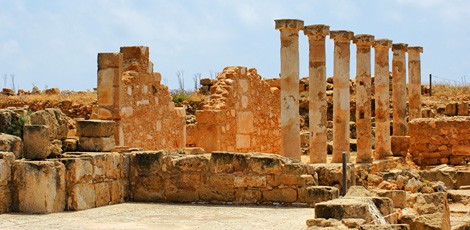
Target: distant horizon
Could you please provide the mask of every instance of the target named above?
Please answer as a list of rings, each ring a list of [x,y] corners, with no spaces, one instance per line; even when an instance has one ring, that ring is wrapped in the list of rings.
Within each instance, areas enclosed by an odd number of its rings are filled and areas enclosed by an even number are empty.
[[[392,40],[396,43],[406,43],[412,46],[422,46],[425,51],[421,54],[422,72],[422,83],[428,82],[429,74],[433,74],[433,83],[470,84],[470,71],[468,67],[470,60],[470,2],[462,0],[449,1],[439,0],[393,0],[366,2],[352,2],[345,0],[324,1],[314,0],[298,2],[261,0],[252,2],[247,0],[231,1],[214,0],[182,1],[135,1],[85,0],[80,2],[54,0],[41,2],[22,0],[0,0],[0,85],[4,88],[4,74],[14,74],[16,88],[31,90],[35,84],[42,90],[46,87],[78,91],[94,90],[97,84],[97,54],[104,52],[118,52],[121,46],[140,45],[150,47],[150,58],[154,65],[154,71],[162,73],[162,83],[168,85],[170,89],[178,89],[176,72],[183,71],[186,89],[194,89],[193,75],[201,72],[201,78],[213,76],[227,66],[244,66],[257,69],[262,78],[275,78],[279,76],[280,66],[280,46],[279,31],[274,30],[274,19],[293,18],[304,20],[305,24],[328,24],[332,30],[344,29],[352,31],[356,34],[365,33]],[[300,78],[308,76],[308,39],[300,30],[299,37],[300,59]],[[333,41],[327,37],[327,76],[333,76]],[[355,45],[351,43],[351,78],[355,78]],[[393,58],[390,51],[390,65]]]

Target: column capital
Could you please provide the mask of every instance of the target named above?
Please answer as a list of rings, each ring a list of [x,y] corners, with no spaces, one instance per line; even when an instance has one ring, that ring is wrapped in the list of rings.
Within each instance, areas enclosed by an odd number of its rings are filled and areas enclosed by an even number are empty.
[[[374,41],[374,37],[373,35],[365,34],[358,34],[354,36],[353,41],[356,45],[363,45],[370,46],[372,45]]]
[[[333,30],[335,31],[330,31],[330,38],[336,41],[344,41],[348,42],[353,38],[354,34],[352,31],[342,30]]]
[[[330,34],[330,27],[327,25],[320,24],[316,24],[314,25],[309,25],[304,27],[304,34],[309,37],[320,38],[324,38]]]
[[[279,19],[275,20],[275,29],[278,30],[291,30],[298,31],[303,29],[304,27],[304,21],[296,19]]]
[[[412,52],[423,53],[423,47],[419,46],[409,46],[407,50],[408,52]]]
[[[392,40],[386,39],[376,39],[373,44],[373,47],[376,48],[390,48],[392,45]]]
[[[396,43],[392,45],[392,51],[405,51],[406,53],[408,46],[408,44],[402,43]]]

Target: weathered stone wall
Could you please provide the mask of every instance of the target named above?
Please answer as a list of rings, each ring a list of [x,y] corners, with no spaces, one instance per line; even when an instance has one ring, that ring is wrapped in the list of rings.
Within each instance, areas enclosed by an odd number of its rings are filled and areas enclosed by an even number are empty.
[[[5,213],[10,211],[11,201],[11,185],[12,187],[11,178],[11,170],[15,157],[13,153],[9,152],[0,152],[0,214]]]
[[[446,117],[444,118],[423,118],[410,121],[409,126],[409,134],[411,138],[411,143],[409,151],[413,157],[414,161],[421,165],[452,164],[461,164],[470,161],[470,117]]]
[[[217,77],[216,81],[210,89],[212,93],[208,102],[205,106],[203,110],[196,111],[196,125],[188,126],[187,138],[187,145],[192,146],[192,145],[204,148],[207,152],[218,151],[225,151],[246,152],[255,151],[267,153],[280,153],[280,96],[278,87],[271,87],[272,80],[264,80],[257,74],[256,69],[248,69],[245,67],[226,67]]]
[[[116,121],[116,132],[115,137],[117,145],[122,146],[137,147],[147,149],[177,149],[185,146],[185,113],[184,108],[175,108],[167,87],[160,83],[161,77],[159,73],[153,72],[153,65],[149,58],[149,47],[121,47],[120,53],[99,53],[98,58],[98,100],[99,108],[95,116],[96,118]]]
[[[124,162],[124,158],[122,154],[114,152],[104,153],[96,152],[81,153],[83,152],[75,152],[71,153],[67,153],[65,157],[60,160],[65,166],[66,196],[66,210],[82,210],[102,206],[124,202],[127,189],[127,168]]]
[[[275,202],[286,203],[306,203],[313,204],[324,200],[328,200],[338,197],[338,189],[333,187],[317,186],[317,174],[310,165],[299,163],[294,163],[288,158],[270,154],[214,152],[212,154],[194,155],[170,154],[160,151],[130,152],[130,167],[129,178],[131,198],[135,201],[170,202],[206,202],[217,203],[230,202],[241,204],[271,203]]]

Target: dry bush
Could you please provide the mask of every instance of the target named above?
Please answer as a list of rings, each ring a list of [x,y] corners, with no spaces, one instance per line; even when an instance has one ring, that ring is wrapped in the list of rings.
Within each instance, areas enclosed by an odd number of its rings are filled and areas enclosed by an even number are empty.
[[[437,96],[456,97],[461,97],[470,96],[470,85],[462,85],[442,84],[436,84],[432,86],[432,92],[433,96]]]

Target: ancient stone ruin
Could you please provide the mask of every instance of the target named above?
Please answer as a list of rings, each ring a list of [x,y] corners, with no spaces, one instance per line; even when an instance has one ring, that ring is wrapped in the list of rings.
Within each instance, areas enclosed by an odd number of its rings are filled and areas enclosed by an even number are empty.
[[[33,113],[29,107],[0,109],[0,213],[16,212],[37,214],[82,210],[126,202],[154,202],[298,206],[315,209],[312,219],[305,220],[307,229],[452,229],[468,229],[469,221],[457,221],[454,217],[465,218],[470,210],[470,123],[468,102],[453,103],[439,110],[450,117],[435,118],[438,109],[423,109],[420,62],[421,47],[408,45],[345,30],[332,30],[326,25],[305,25],[300,19],[275,20],[275,29],[280,31],[280,49],[281,65],[279,78],[263,79],[254,68],[235,66],[225,67],[214,79],[201,79],[201,91],[206,95],[192,122],[188,122],[186,107],[176,107],[167,86],[161,84],[161,77],[149,59],[149,48],[144,46],[121,47],[120,53],[98,53],[97,104],[87,116],[73,117],[57,108],[39,109]],[[309,77],[299,80],[299,33],[302,29],[309,39]],[[334,44],[333,78],[326,77],[326,39],[328,35]],[[355,80],[350,79],[351,41],[356,47],[356,67]],[[60,90],[50,90],[49,94],[60,94]],[[390,50],[393,55],[390,65]]]

